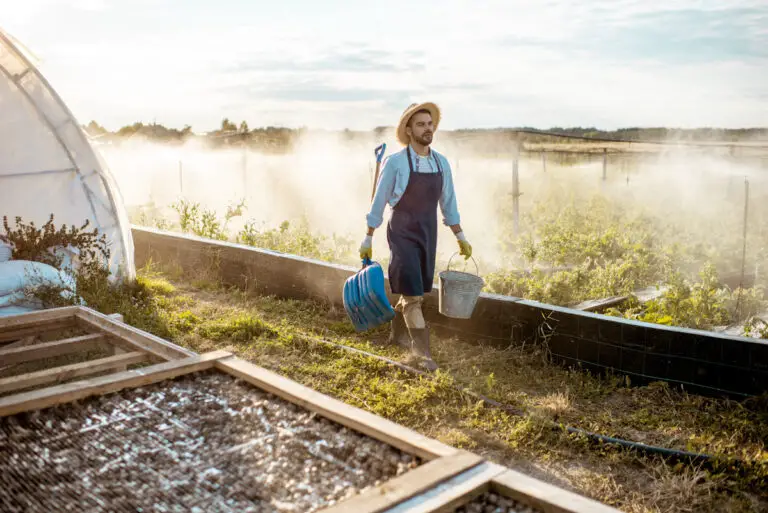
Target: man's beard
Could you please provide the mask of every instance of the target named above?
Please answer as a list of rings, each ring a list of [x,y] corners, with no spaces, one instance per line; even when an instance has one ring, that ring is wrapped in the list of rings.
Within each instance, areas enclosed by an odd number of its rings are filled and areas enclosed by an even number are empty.
[[[426,132],[419,137],[414,137],[418,143],[424,146],[428,146],[432,142],[433,134],[430,132]]]

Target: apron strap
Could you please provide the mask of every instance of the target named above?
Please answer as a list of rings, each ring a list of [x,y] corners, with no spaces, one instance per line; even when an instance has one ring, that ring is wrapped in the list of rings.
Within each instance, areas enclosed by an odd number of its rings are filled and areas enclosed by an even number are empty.
[[[437,167],[438,173],[442,174],[442,171],[441,166],[439,162],[439,159],[436,153],[434,153],[430,148],[430,152],[434,157],[435,162]]]
[[[408,160],[410,173],[414,173],[414,169],[411,154],[411,147],[409,144],[406,149],[407,156]],[[438,173],[442,174],[442,169],[439,160],[438,156],[430,149],[430,156],[434,158]]]

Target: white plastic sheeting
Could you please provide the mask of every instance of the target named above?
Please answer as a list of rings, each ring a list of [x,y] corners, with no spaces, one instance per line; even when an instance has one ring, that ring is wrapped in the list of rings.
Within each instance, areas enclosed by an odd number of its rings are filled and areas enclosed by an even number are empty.
[[[0,216],[7,216],[11,226],[18,215],[25,223],[32,221],[41,227],[53,213],[57,229],[63,224],[81,226],[85,220],[90,220],[90,229],[96,228],[108,238],[111,254],[110,269],[115,277],[135,278],[133,243],[127,213],[116,182],[75,118],[42,75],[8,34],[0,30]]]

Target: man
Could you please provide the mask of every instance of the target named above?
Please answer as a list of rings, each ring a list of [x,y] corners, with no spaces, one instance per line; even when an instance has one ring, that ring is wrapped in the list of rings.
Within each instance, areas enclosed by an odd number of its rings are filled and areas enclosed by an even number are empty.
[[[438,127],[441,115],[439,108],[433,103],[411,104],[403,113],[397,128],[397,139],[405,148],[387,158],[384,164],[370,212],[366,216],[368,232],[360,248],[360,258],[372,258],[372,237],[375,230],[382,224],[384,207],[389,204],[393,212],[387,227],[387,238],[391,253],[388,275],[392,292],[401,296],[395,307],[396,315],[392,323],[388,343],[401,345],[412,350],[427,370],[434,371],[438,366],[431,357],[429,328],[425,322],[421,308],[424,294],[432,291],[436,254],[437,232],[437,208],[439,204],[443,217],[443,223],[451,228],[457,239],[461,255],[470,258],[472,249],[461,228],[451,169],[447,159],[430,148],[434,133]]]

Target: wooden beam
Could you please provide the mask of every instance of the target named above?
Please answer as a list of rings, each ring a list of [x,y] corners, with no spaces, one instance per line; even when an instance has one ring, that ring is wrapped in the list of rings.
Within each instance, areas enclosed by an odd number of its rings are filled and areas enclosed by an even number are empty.
[[[31,335],[33,336],[28,336],[10,343],[0,346],[0,350],[12,349],[17,347],[28,346],[38,342],[38,335]],[[12,368],[16,364],[12,364],[8,365],[0,365],[0,373],[8,369]]]
[[[282,376],[237,358],[216,362],[217,368],[252,384],[261,389],[319,414],[333,421],[398,448],[406,452],[428,460],[457,453],[457,449],[441,443],[412,430],[383,418],[330,397]]]
[[[513,470],[508,470],[491,480],[491,488],[499,493],[537,509],[544,513],[621,513],[618,509],[613,508],[593,500],[549,484]]]
[[[27,336],[40,334],[75,326],[76,324],[76,313],[79,307],[63,307],[3,317],[0,317],[0,343],[17,340]]]
[[[18,340],[18,339],[32,335],[36,335],[69,327],[74,326],[76,322],[75,315],[78,307],[63,307],[2,317],[0,317],[0,343]]]
[[[18,347],[27,346],[31,345],[38,342],[36,335],[30,335],[10,343],[3,345],[0,349],[4,350]]]
[[[55,331],[59,331],[76,327],[76,318],[53,321],[39,325],[30,327],[15,329],[0,330],[0,344],[16,341],[22,338],[41,335]]]
[[[56,341],[10,348],[0,350],[0,364],[6,365],[20,363],[84,351],[88,351],[100,348],[106,346],[106,336],[103,334],[89,334]]]
[[[73,319],[79,307],[73,306],[69,307],[55,308],[2,317],[0,317],[0,334],[6,330],[34,327],[53,321],[57,321],[67,319]]]
[[[123,323],[124,319],[123,315],[119,313],[108,314],[107,317],[115,322]],[[118,345],[113,345],[112,354],[116,355],[128,352]],[[114,370],[118,371],[123,371],[127,370],[127,366],[123,366]]]
[[[505,472],[508,468],[489,462],[485,462],[443,482],[421,494],[413,497],[388,510],[387,513],[452,513],[459,507],[468,503],[476,497],[490,490],[492,479]]]
[[[138,352],[125,353],[100,359],[62,366],[7,378],[0,379],[0,393],[14,392],[35,386],[66,381],[76,377],[86,376],[99,373],[106,370],[117,369],[124,369],[128,365],[140,363],[147,359],[146,353]]]
[[[322,510],[322,513],[373,513],[388,512],[400,503],[428,490],[458,474],[468,470],[482,463],[483,459],[479,456],[465,451],[459,451],[453,455],[436,459],[426,463],[406,473],[391,479],[381,485]]]
[[[59,404],[70,402],[95,395],[100,395],[114,392],[127,388],[143,386],[179,376],[212,368],[217,360],[230,357],[231,353],[224,351],[215,351],[182,359],[165,362],[150,366],[110,375],[87,379],[5,397],[0,399],[0,417],[33,410],[45,408]]]
[[[196,353],[151,334],[143,331],[121,322],[116,322],[105,315],[88,308],[81,307],[77,312],[76,316],[81,326],[93,330],[101,331],[114,337],[113,343],[122,346],[130,351],[139,350],[149,353],[162,360],[170,360],[194,356]]]

